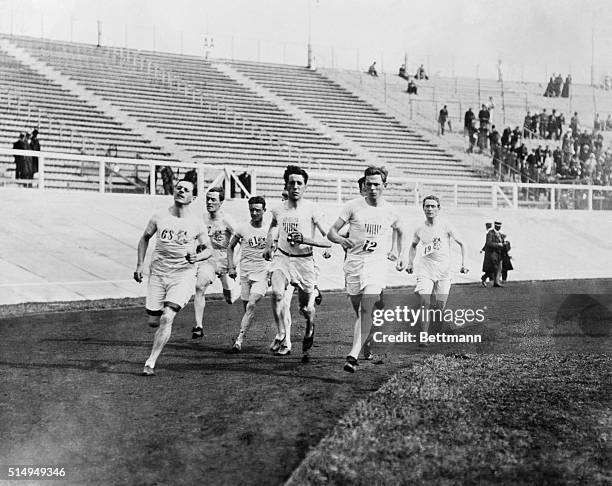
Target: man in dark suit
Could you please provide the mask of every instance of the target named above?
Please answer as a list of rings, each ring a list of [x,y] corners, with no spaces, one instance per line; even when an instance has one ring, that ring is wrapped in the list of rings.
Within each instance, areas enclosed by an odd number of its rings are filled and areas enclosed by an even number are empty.
[[[485,248],[484,246],[485,254],[483,264],[483,270],[484,274],[481,278],[482,285],[486,288],[486,282],[487,278],[493,280],[494,284],[493,287],[502,287],[500,280],[501,279],[502,259],[503,241],[499,229],[501,229],[501,222],[496,221],[494,224],[494,228],[489,230],[486,237]]]
[[[15,169],[15,179],[24,179],[24,156],[20,155],[14,155]],[[18,150],[27,150],[28,148],[25,137],[25,133],[21,132],[19,136],[18,140],[13,143],[13,149]]]
[[[34,128],[30,142],[30,150],[36,151],[40,151],[41,147],[40,148],[40,143],[38,137],[38,130]],[[32,157],[32,173],[37,173],[39,170],[38,161],[38,157]]]
[[[509,253],[511,246],[510,242],[507,240],[506,235],[500,232],[500,235],[502,239],[503,247],[502,251],[501,274],[501,280],[502,284],[505,284],[507,280],[508,271],[513,270],[514,268],[511,261],[511,257]],[[501,230],[501,224],[500,227]]]

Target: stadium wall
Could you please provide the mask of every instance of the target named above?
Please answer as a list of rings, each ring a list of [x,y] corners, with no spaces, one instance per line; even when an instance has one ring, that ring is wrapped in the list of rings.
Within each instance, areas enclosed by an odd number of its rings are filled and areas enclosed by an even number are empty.
[[[144,296],[146,286],[136,284],[131,278],[136,262],[137,242],[151,214],[171,204],[170,197],[54,191],[40,191],[8,188],[0,190],[4,226],[0,246],[0,305],[30,302],[47,302]],[[454,273],[454,282],[478,282],[483,256],[479,253],[484,243],[484,222],[498,220],[503,221],[503,230],[512,244],[511,252],[516,270],[510,273],[510,281],[579,278],[608,278],[612,276],[612,244],[608,236],[612,233],[612,219],[608,211],[553,211],[537,210],[445,209],[443,200],[441,215],[454,226],[468,248],[466,263],[471,272],[466,276]],[[332,258],[319,265],[321,269],[320,285],[321,289],[343,289],[343,252],[335,246]],[[248,219],[247,200],[227,201],[224,208],[237,222]],[[402,212],[409,234],[423,219],[422,210],[412,207],[403,207]],[[414,277],[394,270],[389,262],[389,285],[414,285]],[[331,225],[341,208],[338,204],[319,204],[325,224]],[[455,244],[453,251],[455,272],[460,268],[459,251]],[[220,291],[218,283],[209,290],[216,293]],[[322,262],[321,251],[316,251],[317,259]],[[280,201],[268,201],[269,207]]]

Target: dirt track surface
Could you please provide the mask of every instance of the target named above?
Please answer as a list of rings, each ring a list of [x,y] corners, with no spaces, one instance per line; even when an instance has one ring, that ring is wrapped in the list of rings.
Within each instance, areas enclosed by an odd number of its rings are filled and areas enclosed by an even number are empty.
[[[382,365],[364,361],[353,376],[341,370],[349,346],[353,316],[345,294],[326,294],[317,316],[318,323],[312,363],[302,366],[299,351],[304,322],[292,306],[294,321],[294,355],[274,358],[267,350],[273,335],[269,300],[261,303],[242,355],[225,354],[238,327],[243,307],[238,303],[230,307],[217,299],[206,306],[205,337],[200,343],[190,340],[193,313],[191,305],[177,316],[171,340],[158,360],[156,377],[143,377],[139,375],[151,345],[153,332],[147,325],[141,308],[32,315],[0,319],[0,373],[2,377],[0,408],[0,462],[4,465],[58,465],[66,468],[67,476],[60,484],[279,484],[286,480],[304,457],[309,448],[317,444],[356,400],[379,388],[397,369],[425,360],[429,354],[452,352],[457,345],[435,345],[423,352],[414,347],[387,354]],[[506,289],[482,289],[474,285],[456,286],[451,293],[451,303],[488,306],[486,326],[499,327],[509,319],[525,319],[534,315],[535,294],[612,293],[612,280],[509,284]],[[387,291],[386,300],[404,294],[407,290]]]

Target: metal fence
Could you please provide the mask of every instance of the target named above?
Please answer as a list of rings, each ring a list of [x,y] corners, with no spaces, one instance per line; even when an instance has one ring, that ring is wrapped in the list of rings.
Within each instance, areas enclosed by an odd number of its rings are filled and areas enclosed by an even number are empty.
[[[225,185],[229,197],[246,197],[257,194],[278,198],[282,189],[282,167],[270,168],[253,167],[246,163],[242,166],[207,165],[174,161],[91,156],[87,155],[5,149],[0,148],[0,182],[4,187],[18,185],[39,190],[52,189],[93,190],[105,193],[129,192],[143,194],[171,193],[171,188],[165,182],[169,173],[172,184],[191,170],[197,181],[197,189],[200,193],[215,185]],[[446,207],[464,208],[468,207],[563,210],[612,210],[612,186],[528,183],[443,179],[423,179],[392,177],[387,186],[386,193],[388,200],[404,205],[420,207],[422,198],[432,193],[440,196]],[[360,172],[337,172],[313,170],[309,172],[309,198],[321,201],[343,202],[358,195],[357,182]],[[33,179],[15,180],[13,171],[15,163],[10,156],[38,158],[38,171]],[[163,168],[171,169],[165,176]]]

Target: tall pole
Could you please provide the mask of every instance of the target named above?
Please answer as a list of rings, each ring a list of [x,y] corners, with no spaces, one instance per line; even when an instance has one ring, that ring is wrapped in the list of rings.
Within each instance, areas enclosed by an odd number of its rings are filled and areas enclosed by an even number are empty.
[[[594,28],[595,18],[595,14],[593,11],[592,20],[592,26],[591,47],[591,77],[590,75],[591,81],[591,86],[595,86],[594,65]]]
[[[312,19],[311,4],[311,0],[307,0],[308,8],[308,29],[307,52],[307,66],[310,70],[313,66],[312,39]]]
[[[97,47],[101,47],[101,42],[102,34],[101,27],[102,25],[100,20],[98,20],[97,23]]]

